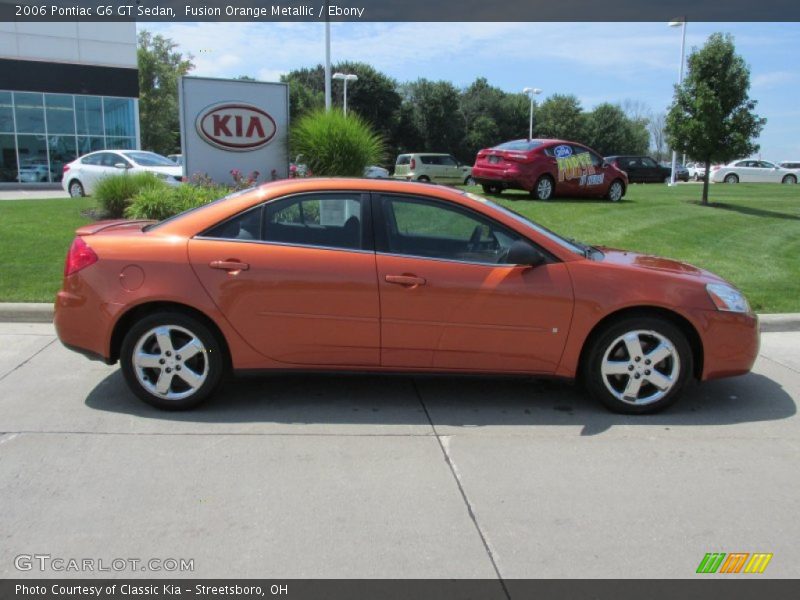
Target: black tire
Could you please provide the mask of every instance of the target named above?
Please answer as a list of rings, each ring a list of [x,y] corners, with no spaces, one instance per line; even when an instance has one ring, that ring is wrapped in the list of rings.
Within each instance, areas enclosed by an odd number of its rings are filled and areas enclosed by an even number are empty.
[[[499,185],[495,184],[482,184],[482,189],[485,194],[495,194],[499,195],[503,192],[503,188]]]
[[[605,197],[612,202],[618,202],[624,197],[625,193],[625,187],[623,183],[620,179],[615,179],[609,186],[608,190]]]
[[[614,321],[590,340],[581,369],[581,377],[591,396],[602,403],[611,411],[624,414],[646,414],[658,412],[665,409],[677,400],[693,371],[693,355],[685,334],[671,322],[662,318],[642,315]],[[648,354],[664,340],[671,344],[672,352],[655,364],[646,363]],[[627,343],[619,341],[626,334],[638,338],[643,351],[638,360],[629,355]],[[615,359],[612,364],[624,367],[625,373],[608,376],[603,370],[603,362],[607,352]],[[666,392],[658,389],[647,378],[658,375],[665,376],[664,370],[673,376],[665,379],[671,383]],[[624,396],[629,382],[638,383],[637,396],[642,393],[639,404],[617,396]],[[673,371],[675,364],[677,354],[677,372]]]
[[[739,183],[739,180],[738,175],[734,174],[728,174],[723,178],[724,183],[731,184],[735,184]]]
[[[85,196],[85,192],[84,188],[82,184],[79,180],[75,179],[69,182],[68,188],[70,197],[76,198]]]
[[[669,176],[665,178],[664,183],[666,184],[670,184],[671,182],[671,176]],[[676,179],[676,183],[678,181],[677,177]]]
[[[797,177],[794,175],[789,174],[791,175],[786,175],[782,180],[783,185],[784,184],[796,184],[797,182]]]
[[[469,186],[475,185],[476,182],[472,176],[467,176],[464,181],[464,185]]]
[[[198,405],[214,393],[223,380],[227,364],[222,343],[202,322],[181,312],[162,311],[146,316],[134,324],[126,334],[123,341],[120,354],[121,368],[127,384],[134,393],[146,403],[163,410],[186,410]],[[140,369],[134,364],[133,355],[142,340],[154,338],[150,333],[156,328],[161,327],[182,329],[190,333],[202,344],[202,350],[192,358],[181,363],[175,347],[171,357],[164,356],[166,351],[150,349],[149,353],[154,356],[159,355],[173,369],[167,393],[171,393],[177,396],[187,392],[181,390],[181,384],[191,387],[182,379],[180,372],[183,368],[183,373],[202,370],[205,378],[189,396],[172,398],[163,397],[153,392],[140,381],[139,377],[151,379],[170,370],[169,366]],[[175,331],[171,337],[181,347],[179,338],[185,334],[181,331]],[[156,382],[150,381],[149,386]]]
[[[423,176],[418,177],[417,181],[425,183],[430,182],[430,178],[427,176],[423,175]]]
[[[536,182],[532,190],[530,190],[530,194],[534,199],[546,201],[552,199],[555,195],[555,183],[552,177],[548,175],[542,175]]]

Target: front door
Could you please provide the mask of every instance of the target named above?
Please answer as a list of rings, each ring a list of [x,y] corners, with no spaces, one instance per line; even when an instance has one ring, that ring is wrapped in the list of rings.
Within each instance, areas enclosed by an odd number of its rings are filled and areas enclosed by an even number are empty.
[[[527,268],[503,263],[503,258],[513,242],[522,236],[475,212],[429,198],[395,195],[375,197],[377,268],[381,307],[382,366],[412,369],[459,370],[502,372],[552,373],[559,362],[570,324],[573,300],[571,282],[565,265],[554,260],[535,268]]]
[[[374,252],[372,248],[368,196],[355,192],[305,194],[273,201],[250,210],[189,241],[189,254],[192,267],[217,306],[237,331],[252,347],[265,356],[282,363],[310,365],[370,366],[379,364],[379,309]]]

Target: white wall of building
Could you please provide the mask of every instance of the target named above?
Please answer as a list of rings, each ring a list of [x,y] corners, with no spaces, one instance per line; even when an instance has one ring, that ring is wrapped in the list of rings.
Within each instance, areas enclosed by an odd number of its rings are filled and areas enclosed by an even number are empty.
[[[36,22],[0,22],[0,57],[4,58],[26,60],[36,60],[117,67],[136,68],[137,62],[136,24],[132,22],[96,22],[67,23],[53,22],[48,23]]]

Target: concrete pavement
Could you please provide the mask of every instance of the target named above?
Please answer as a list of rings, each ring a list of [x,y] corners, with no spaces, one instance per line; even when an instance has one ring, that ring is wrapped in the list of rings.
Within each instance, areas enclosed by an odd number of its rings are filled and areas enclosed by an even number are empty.
[[[800,451],[800,356],[799,333],[764,333],[761,355],[752,375],[694,386],[672,410],[660,415],[636,418],[609,414],[569,384],[515,379],[288,375],[244,379],[227,384],[218,398],[192,413],[162,413],[141,403],[126,389],[118,369],[90,361],[61,347],[48,324],[0,323],[0,577],[61,576],[61,572],[16,571],[14,556],[39,552],[66,558],[194,558],[194,572],[168,576],[233,577],[487,577],[692,577],[705,552],[772,552],[774,556],[763,577],[800,576],[797,462]]]

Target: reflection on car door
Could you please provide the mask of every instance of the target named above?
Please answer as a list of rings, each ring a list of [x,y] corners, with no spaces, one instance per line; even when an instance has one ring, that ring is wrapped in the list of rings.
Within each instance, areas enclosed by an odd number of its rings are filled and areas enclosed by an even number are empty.
[[[375,195],[373,207],[376,217],[376,256],[381,308],[382,366],[415,369],[466,369],[484,371],[553,373],[563,350],[571,316],[573,300],[570,280],[565,265],[554,260],[534,269],[502,264],[503,256],[512,243],[522,236],[476,213],[428,198],[393,195]]]
[[[379,364],[379,309],[374,252],[372,248],[368,196],[354,193],[318,193],[295,196],[266,203],[218,226],[189,242],[190,261],[198,277],[217,306],[241,336],[260,353],[274,360],[289,364],[366,366]]]

